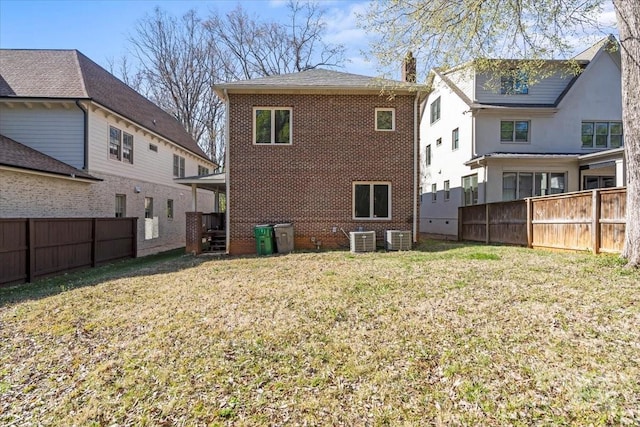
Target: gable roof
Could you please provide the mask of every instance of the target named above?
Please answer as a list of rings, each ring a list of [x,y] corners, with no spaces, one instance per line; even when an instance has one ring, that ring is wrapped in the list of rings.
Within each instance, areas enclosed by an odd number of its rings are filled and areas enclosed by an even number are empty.
[[[95,181],[102,181],[102,180],[45,154],[20,143],[7,137],[0,135],[0,166],[4,166],[32,171],[48,173],[65,177]]]
[[[473,102],[452,80],[447,77],[447,73],[458,70],[462,67],[472,65],[472,62],[446,70],[433,69],[429,74],[430,87],[435,76],[439,77],[457,96],[471,108],[534,108],[538,109],[543,108],[552,109],[556,108],[569,92],[576,82],[582,75],[584,71],[595,58],[602,52],[610,47],[612,43],[617,43],[616,38],[610,35],[601,39],[593,45],[569,60],[547,60],[546,63],[553,64],[567,63],[570,61],[576,61],[583,71],[572,77],[553,103],[549,104],[511,103],[481,103]],[[526,61],[526,60],[507,60],[515,62]]]
[[[286,93],[299,93],[325,91],[356,92],[374,93],[383,90],[388,90],[396,92],[415,92],[424,86],[400,81],[378,78],[324,69],[312,69],[295,73],[284,74],[214,85],[214,89],[219,96],[224,99],[224,91],[235,93],[265,93],[269,92]]]
[[[36,50],[0,49],[0,98],[37,98],[60,99],[82,99],[91,100],[127,118],[137,124],[179,145],[198,156],[210,161],[202,150],[176,119],[127,85],[77,50]]]

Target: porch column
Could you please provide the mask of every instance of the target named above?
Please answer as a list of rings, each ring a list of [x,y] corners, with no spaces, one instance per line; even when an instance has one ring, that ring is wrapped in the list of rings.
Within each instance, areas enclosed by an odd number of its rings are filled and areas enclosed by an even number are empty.
[[[186,212],[186,253],[197,255],[202,252],[202,212]]]
[[[192,212],[197,212],[197,188],[196,184],[191,184],[192,192]]]
[[[626,184],[626,171],[624,159],[616,159],[615,163],[616,173],[616,186],[618,187],[625,186]]]

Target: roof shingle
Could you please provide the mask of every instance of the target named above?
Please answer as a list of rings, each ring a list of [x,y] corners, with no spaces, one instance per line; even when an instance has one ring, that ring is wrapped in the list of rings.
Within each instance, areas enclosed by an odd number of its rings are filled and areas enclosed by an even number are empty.
[[[207,156],[176,119],[131,88],[77,50],[36,50],[0,49],[0,97],[35,98],[90,99],[177,144],[199,156],[208,160]]]

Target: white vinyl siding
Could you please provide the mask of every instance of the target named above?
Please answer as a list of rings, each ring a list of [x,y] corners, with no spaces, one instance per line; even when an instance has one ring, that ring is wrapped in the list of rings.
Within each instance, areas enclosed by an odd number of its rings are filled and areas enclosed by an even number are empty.
[[[84,115],[74,103],[67,108],[55,105],[50,108],[33,105],[31,109],[17,104],[10,108],[0,104],[0,134],[5,136],[79,169],[84,168]],[[102,144],[104,156],[104,139]]]

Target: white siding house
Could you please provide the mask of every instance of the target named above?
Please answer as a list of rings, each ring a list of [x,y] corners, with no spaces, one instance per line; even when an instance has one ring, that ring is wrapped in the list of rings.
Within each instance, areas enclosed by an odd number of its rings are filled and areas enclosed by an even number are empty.
[[[183,185],[176,183],[175,178],[213,173],[216,167],[175,119],[76,50],[8,50],[2,49],[0,57],[0,135],[77,169],[77,173],[53,173],[44,167],[31,168],[28,164],[12,164],[8,155],[0,165],[1,217],[103,217],[122,216],[138,218],[138,255],[145,255],[185,245],[186,212],[192,210],[192,191]],[[198,203],[203,211],[213,211],[214,195],[211,191],[198,190]]]
[[[548,66],[555,72],[531,85],[524,79],[512,93],[502,93],[500,79],[474,72],[467,68],[445,72],[431,71],[432,91],[425,101],[425,112],[421,123],[422,185],[420,220],[421,232],[446,237],[457,236],[458,207],[472,204],[485,203],[592,188],[624,185],[625,179],[623,152],[621,87],[619,53],[608,49],[611,39],[605,39],[575,58],[583,70],[575,77],[560,69],[561,61],[549,61]],[[451,144],[452,134],[457,128],[459,136],[457,148]],[[433,109],[440,105],[437,119],[433,120]]]

